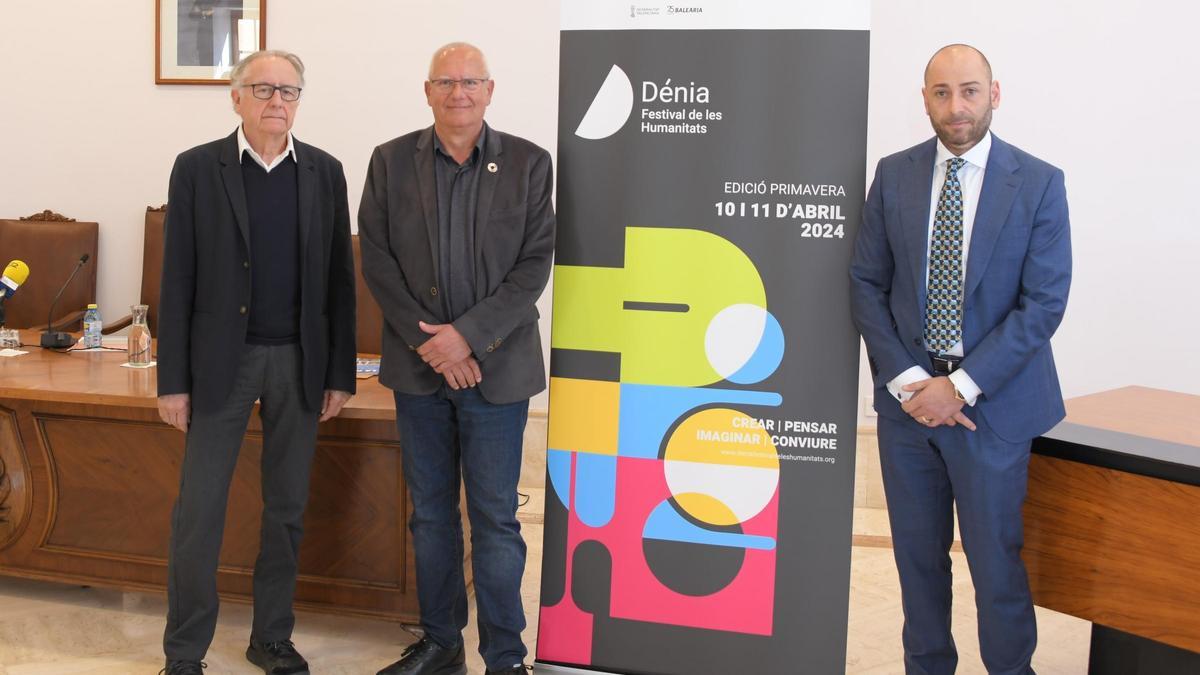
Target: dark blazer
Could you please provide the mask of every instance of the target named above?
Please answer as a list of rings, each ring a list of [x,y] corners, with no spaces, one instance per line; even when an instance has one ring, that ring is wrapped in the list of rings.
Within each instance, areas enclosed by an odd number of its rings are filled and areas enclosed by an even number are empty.
[[[553,174],[550,156],[545,150],[521,138],[490,129],[481,159],[475,228],[475,305],[452,323],[469,344],[484,376],[478,389],[491,403],[505,403],[529,398],[546,387],[536,303],[548,280],[554,247]],[[432,126],[400,137],[378,146],[372,153],[359,211],[359,230],[365,280],[385,316],[380,382],[392,389],[409,394],[432,394],[445,381],[414,352],[430,336],[419,329],[418,322],[443,323],[438,287],[438,227]]]
[[[974,406],[1002,439],[1017,442],[1042,434],[1064,417],[1065,411],[1049,341],[1065,312],[1071,276],[1071,259],[1068,210],[1062,171],[994,137],[972,231],[964,283],[963,368],[984,392]],[[875,385],[875,407],[879,414],[898,419],[908,418],[884,385],[915,364],[933,373],[923,339],[926,294],[927,240],[936,140],[931,140],[880,160],[868,197],[851,264],[851,299],[854,319],[865,341]]]
[[[158,394],[191,393],[193,409],[212,410],[223,404],[229,393],[246,335],[250,298],[250,268],[256,257],[270,255],[270,251],[250,251],[247,209],[236,134],[191,149],[178,156],[171,174],[165,232],[158,345]],[[310,409],[320,410],[324,389],[355,392],[355,283],[345,179],[340,162],[322,150],[295,140],[299,206],[301,306],[300,326],[305,400]]]

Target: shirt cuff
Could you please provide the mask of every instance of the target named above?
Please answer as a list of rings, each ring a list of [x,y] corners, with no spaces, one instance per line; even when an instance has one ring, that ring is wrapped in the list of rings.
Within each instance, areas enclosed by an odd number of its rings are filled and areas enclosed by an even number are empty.
[[[982,394],[981,390],[965,370],[958,369],[948,375],[949,378],[954,385],[965,400],[967,405],[974,406],[977,400],[978,396]]]
[[[906,391],[902,390],[903,387],[909,384],[930,378],[929,374],[920,366],[912,366],[884,385],[892,396],[901,402],[905,402],[913,396],[914,392]]]

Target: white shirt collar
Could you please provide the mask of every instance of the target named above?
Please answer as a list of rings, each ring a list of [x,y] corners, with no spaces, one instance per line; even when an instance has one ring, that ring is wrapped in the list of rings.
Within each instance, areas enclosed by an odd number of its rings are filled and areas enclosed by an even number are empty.
[[[961,156],[967,163],[981,169],[986,169],[992,143],[992,134],[989,130],[980,141]],[[958,156],[947,149],[939,137],[936,144],[935,166],[944,165],[950,158]]]
[[[244,153],[248,152],[253,160],[268,173],[282,162],[286,157],[290,155],[295,163],[298,161],[291,132],[287,133],[287,144],[284,152],[278,155],[269,166],[263,159],[251,146],[245,135],[243,127],[239,125],[237,131],[237,135],[239,154],[239,159]]]

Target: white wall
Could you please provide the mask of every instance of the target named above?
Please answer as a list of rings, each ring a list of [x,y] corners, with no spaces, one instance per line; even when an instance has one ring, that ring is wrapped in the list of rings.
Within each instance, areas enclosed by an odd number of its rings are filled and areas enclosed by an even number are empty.
[[[173,157],[187,148],[232,133],[239,121],[230,106],[228,87],[154,84],[154,4],[151,0],[99,3],[89,0],[20,3],[0,0],[0,41],[6,54],[0,61],[0,211],[3,217],[23,216],[49,208],[78,219],[101,223],[98,302],[106,318],[118,318],[139,297],[142,233],[145,206],[164,203]],[[433,122],[422,88],[433,49],[452,40],[473,41],[486,51],[497,86],[487,120],[497,128],[522,135],[554,152],[557,132],[558,4],[544,0],[517,10],[510,4],[440,0],[327,3],[313,0],[269,0],[266,45],[296,52],[306,61],[306,87],[293,133],[341,158],[347,174],[352,219],[356,213],[370,152],[380,143]],[[540,302],[543,336],[549,337],[550,292]],[[534,408],[546,408],[545,393],[533,401]]]
[[[867,177],[878,158],[930,135],[919,97],[922,68],[933,49],[953,41],[972,42],[990,56],[1004,98],[992,126],[998,135],[1065,169],[1074,227],[1075,279],[1068,315],[1054,342],[1067,397],[1134,383],[1200,394],[1199,294],[1184,270],[1200,254],[1200,216],[1189,198],[1200,189],[1200,137],[1196,130],[1200,93],[1193,82],[1200,60],[1190,46],[1200,13],[1190,2],[1035,2],[959,2],[951,9],[936,0],[874,1]],[[21,3],[0,1],[0,176],[0,214],[12,218],[48,208],[101,223],[99,302],[109,317],[120,316],[139,293],[143,208],[164,202],[170,165],[178,151],[231,132],[236,124],[225,88],[153,85],[153,2],[68,0]],[[308,84],[294,130],[299,137],[327,149],[345,162],[352,212],[357,206],[369,153],[376,144],[431,122],[421,91],[430,51],[455,38],[473,41],[486,50],[497,86],[488,118],[495,127],[518,133],[554,151],[557,128],[558,0],[500,3],[453,0],[317,2],[313,0],[270,0],[266,44],[299,52],[308,65]],[[540,304],[548,316],[549,293]]]
[[[1184,0],[1132,3],[1118,0],[1041,2],[958,2],[950,12],[944,2],[873,2],[873,19],[868,156],[871,171],[878,158],[922,140],[931,134],[919,97],[922,69],[933,50],[950,42],[970,42],[988,54],[1003,97],[992,124],[997,135],[1065,170],[1072,225],[1074,276],[1066,318],[1052,342],[1066,398],[1136,383],[1200,395],[1200,284],[1192,277],[1200,260],[1200,132],[1200,91],[1194,83],[1200,60],[1194,47],[1200,8]],[[863,367],[861,390],[869,393],[869,380]]]

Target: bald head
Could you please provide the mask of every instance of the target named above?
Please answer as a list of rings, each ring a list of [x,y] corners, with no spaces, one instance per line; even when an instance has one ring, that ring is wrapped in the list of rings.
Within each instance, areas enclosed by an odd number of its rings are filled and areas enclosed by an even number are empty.
[[[972,148],[987,134],[992,118],[992,111],[1000,105],[1000,85],[992,77],[990,64],[980,51],[968,45],[954,44],[938,50],[926,66],[922,91],[925,108],[935,132],[946,148],[958,156]]]
[[[427,101],[433,111],[435,131],[443,145],[450,147],[453,154],[459,151],[469,152],[482,131],[484,114],[490,102],[494,86],[484,55],[479,48],[464,42],[453,42],[438,48],[431,59],[428,79],[424,85]],[[461,162],[466,158],[454,154],[455,159]]]
[[[449,43],[438,48],[432,55],[428,74],[431,79],[439,76],[436,72],[443,61],[448,59],[469,60],[480,67],[481,71],[480,76],[486,79],[490,78],[486,58],[481,50],[472,44],[462,41]]]
[[[924,82],[927,87],[930,83],[930,76],[936,61],[948,59],[955,60],[977,60],[978,64],[982,66],[989,83],[992,79],[992,71],[990,63],[984,54],[974,47],[966,44],[956,43],[944,47],[935,52],[928,62],[924,72]]]

